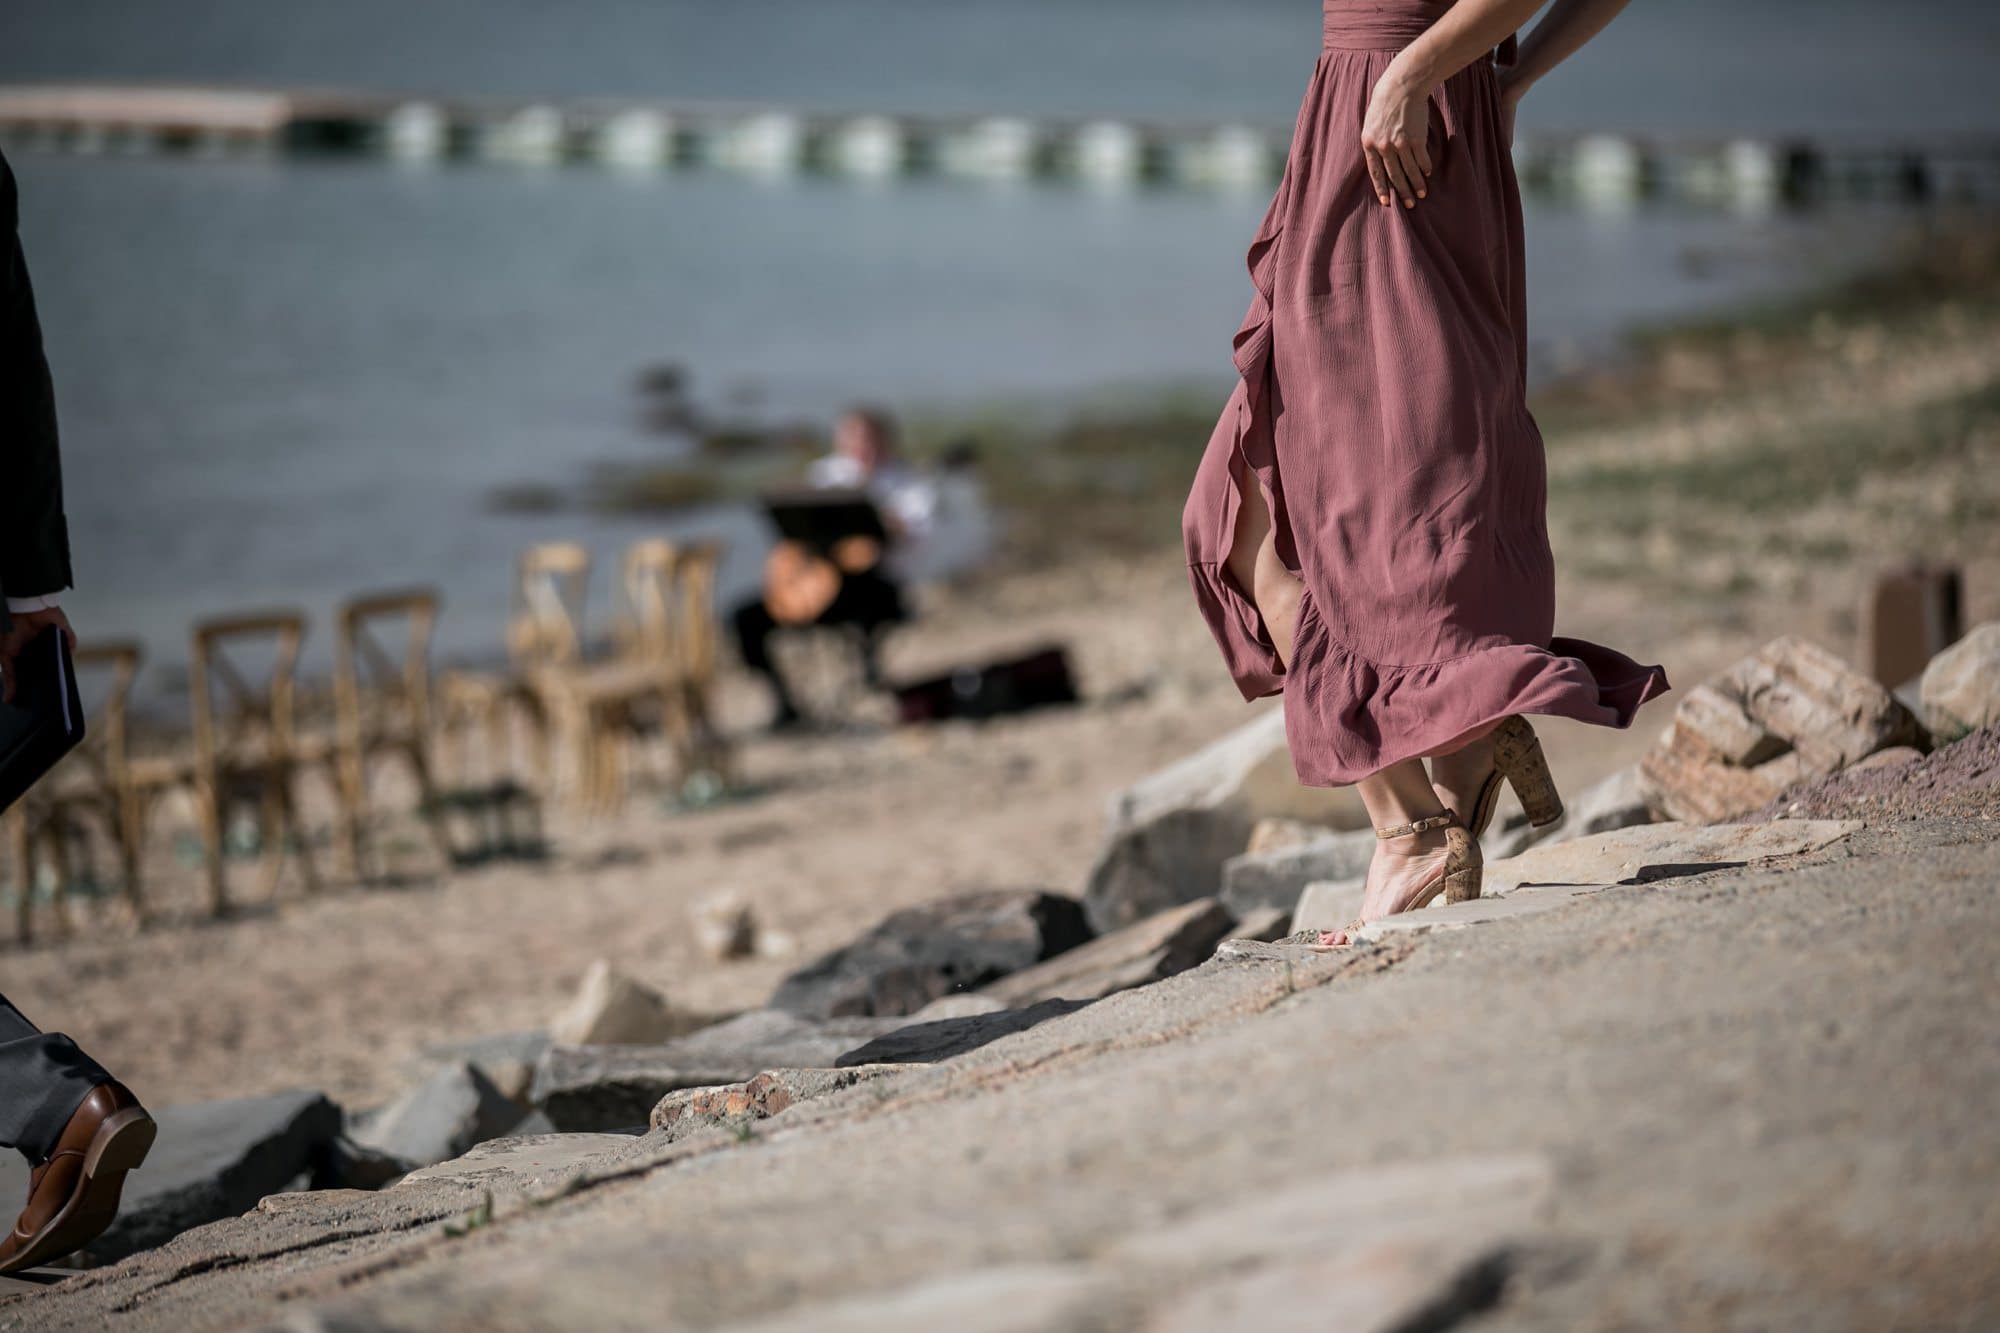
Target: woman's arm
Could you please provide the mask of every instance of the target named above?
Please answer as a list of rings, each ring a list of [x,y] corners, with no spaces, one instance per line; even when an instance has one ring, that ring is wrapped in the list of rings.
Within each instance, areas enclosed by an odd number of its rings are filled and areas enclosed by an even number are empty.
[[[1397,55],[1376,85],[1363,129],[1364,154],[1380,201],[1387,206],[1399,195],[1407,208],[1426,195],[1424,182],[1433,168],[1428,153],[1429,93],[1524,25],[1548,0],[1459,0],[1434,25]],[[1630,0],[1556,0],[1523,44],[1517,64],[1502,76],[1503,109],[1511,142],[1513,110],[1528,87],[1597,35]]]
[[[1362,138],[1365,159],[1380,202],[1388,206],[1398,195],[1407,209],[1426,194],[1424,182],[1433,169],[1428,150],[1429,96],[1441,83],[1498,45],[1542,8],[1548,0],[1457,0],[1440,19],[1395,57],[1376,84],[1364,122]]]
[[[1499,75],[1508,137],[1511,145],[1515,109],[1526,90],[1592,39],[1624,9],[1630,0],[1555,0],[1546,15],[1522,43],[1516,64]]]

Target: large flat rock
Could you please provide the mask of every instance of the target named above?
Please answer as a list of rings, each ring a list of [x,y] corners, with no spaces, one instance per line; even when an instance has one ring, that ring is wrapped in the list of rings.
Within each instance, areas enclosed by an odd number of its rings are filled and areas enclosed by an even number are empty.
[[[1299,785],[1286,747],[1282,709],[1273,708],[1200,751],[1122,791],[1111,801],[1106,840],[1090,875],[1084,901],[1092,926],[1102,934],[1125,927],[1163,910],[1217,894],[1224,862],[1245,851],[1254,827],[1265,818],[1291,818],[1334,827],[1352,827],[1366,821],[1357,796],[1349,789],[1310,788]]]
[[[1234,918],[1217,900],[1203,899],[1163,912],[986,987],[985,993],[1016,1008],[1051,1000],[1093,1000],[1134,987],[1150,984],[1196,966],[1210,957],[1216,946],[1235,926]]]
[[[1839,842],[1863,826],[1857,821],[1782,820],[1761,824],[1702,825],[1675,823],[1643,825],[1531,849],[1515,857],[1486,864],[1484,896],[1503,896],[1523,884],[1596,884],[1649,881],[1701,873],[1815,851]]]
[[[1226,907],[1240,918],[1261,907],[1295,911],[1307,886],[1316,882],[1347,880],[1364,874],[1378,842],[1372,828],[1324,834],[1299,845],[1232,857],[1223,866],[1220,897]]]
[[[645,1125],[654,1107],[668,1094],[677,1090],[743,1082],[770,1068],[832,1068],[843,1053],[907,1024],[904,1019],[850,1018],[817,1021],[774,1010],[758,1010],[681,1039],[652,1046],[555,1047],[537,1065],[530,1098],[558,1129],[575,1132],[613,1130]]]
[[[87,1251],[91,1260],[106,1262],[159,1245],[192,1228],[241,1214],[311,1171],[342,1129],[342,1110],[319,1092],[296,1091],[255,1098],[151,1109],[160,1133],[143,1167],[127,1176],[119,1218]],[[18,1153],[0,1153],[0,1199],[17,1204],[26,1197],[29,1169]]]
[[[769,1007],[814,1018],[909,1015],[944,996],[973,989],[1083,944],[1092,934],[1075,899],[1036,890],[992,890],[941,899],[894,913],[853,942],[822,957],[786,978],[772,997]]]
[[[905,1026],[842,1055],[837,1063],[842,1067],[883,1064],[935,1063],[959,1055],[1072,1012],[1091,1002],[1087,999],[1054,998],[1024,1007],[934,1020]]]

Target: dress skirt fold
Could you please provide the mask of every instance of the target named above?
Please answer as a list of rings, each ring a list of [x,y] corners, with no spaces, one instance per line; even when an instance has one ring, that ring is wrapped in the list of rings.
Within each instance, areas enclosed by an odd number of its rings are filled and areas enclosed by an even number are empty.
[[[1284,178],[1247,255],[1253,302],[1233,345],[1239,380],[1203,456],[1184,515],[1184,537],[1195,598],[1245,699],[1283,693],[1288,740],[1299,780],[1312,785],[1347,785],[1402,760],[1432,753],[1513,713],[1548,714],[1619,728],[1668,686],[1663,672],[1598,645],[1554,636],[1554,574],[1546,527],[1543,441],[1526,404],[1525,286],[1520,198],[1501,115],[1494,57],[1480,58],[1432,95],[1428,195],[1412,209],[1378,203],[1360,149],[1361,124],[1373,87],[1395,54],[1449,7],[1426,0],[1325,0],[1325,42],[1300,112]],[[1253,483],[1271,510],[1278,554],[1304,585],[1290,668],[1281,662],[1256,606],[1226,569],[1239,509]]]

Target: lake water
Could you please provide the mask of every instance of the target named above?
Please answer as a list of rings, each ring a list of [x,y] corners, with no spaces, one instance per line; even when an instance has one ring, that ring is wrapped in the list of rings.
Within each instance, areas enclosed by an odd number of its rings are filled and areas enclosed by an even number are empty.
[[[58,382],[80,587],[69,603],[86,631],[141,634],[159,662],[179,661],[188,619],[249,604],[302,603],[323,625],[340,595],[376,585],[431,581],[447,593],[446,654],[488,654],[498,645],[509,557],[526,541],[577,536],[606,554],[661,523],[570,513],[524,517],[491,508],[493,488],[522,483],[572,486],[594,462],[658,452],[635,419],[634,372],[664,360],[687,365],[706,399],[751,392],[774,414],[823,414],[858,396],[915,408],[1204,381],[1226,390],[1229,342],[1247,299],[1241,256],[1266,197],[925,182],[884,186],[460,166],[21,158],[24,230]],[[158,5],[14,0],[0,80],[99,77],[326,84],[454,93],[714,97],[919,110],[993,109],[1289,119],[1318,41],[1314,5],[1266,0],[995,0],[969,7],[924,0],[766,0],[725,6],[636,0]],[[2000,29],[1990,5],[1685,2],[1635,8],[1530,108],[1539,123],[1685,128],[2000,128],[1992,99],[1979,93]],[[1601,353],[1625,324],[1784,288],[1868,254],[1895,221],[1880,211],[1758,216],[1662,207],[1605,215],[1534,205],[1529,221],[1531,304],[1540,359]],[[706,514],[696,524],[732,540],[731,585],[753,578],[762,534],[743,515]]]

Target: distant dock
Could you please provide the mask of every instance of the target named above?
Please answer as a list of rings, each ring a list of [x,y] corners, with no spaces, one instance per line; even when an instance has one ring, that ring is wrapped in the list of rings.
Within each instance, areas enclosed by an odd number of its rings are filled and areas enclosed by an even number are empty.
[[[428,99],[334,92],[78,85],[0,87],[0,141],[11,148],[77,154],[215,157],[369,155],[412,161],[486,160],[545,167],[576,163],[639,173],[710,169],[773,177],[809,174],[871,180],[930,175],[981,180],[1040,180],[1221,190],[1267,189],[1282,171],[1289,130],[1270,125],[1165,123],[1107,118],[938,117],[704,103]],[[1912,139],[1625,135],[1621,134],[1525,135],[1515,151],[1525,189],[1610,204],[1664,196],[1743,206],[1823,199],[2000,201],[2000,135]]]

